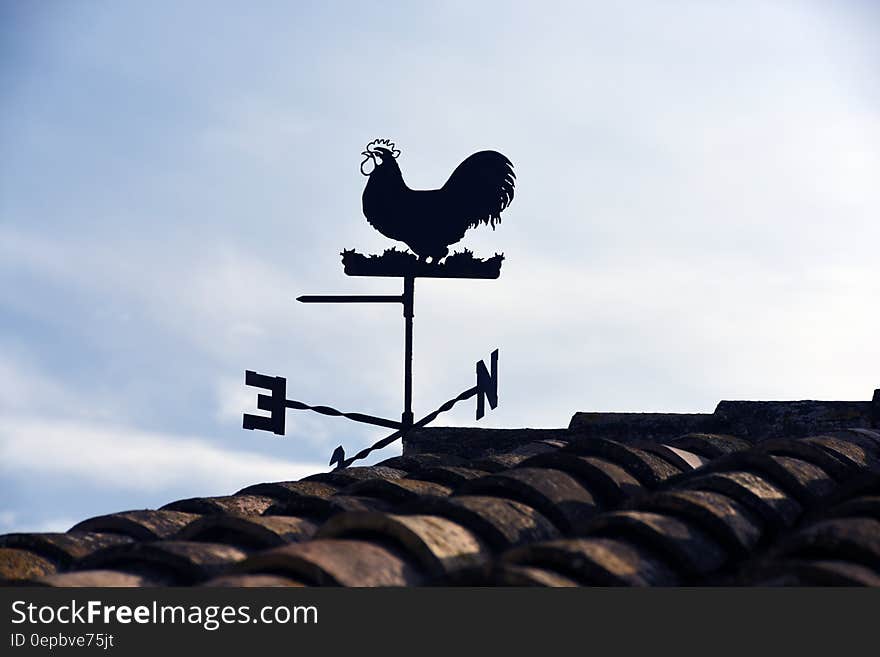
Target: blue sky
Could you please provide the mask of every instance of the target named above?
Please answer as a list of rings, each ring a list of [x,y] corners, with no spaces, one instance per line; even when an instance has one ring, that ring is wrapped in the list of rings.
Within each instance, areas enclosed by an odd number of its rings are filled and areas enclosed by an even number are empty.
[[[486,147],[503,151],[517,167],[517,196],[497,230],[472,230],[462,244],[482,255],[505,252],[503,276],[492,282],[419,281],[415,329],[415,406],[418,415],[473,384],[473,362],[501,348],[501,405],[481,422],[486,426],[565,426],[575,410],[710,411],[720,399],[868,398],[880,382],[878,248],[880,241],[880,12],[869,2],[571,2],[302,3],[112,2],[3,2],[0,22],[0,531],[63,529],[88,516],[130,508],[155,507],[181,497],[229,493],[255,481],[297,478],[324,468],[332,449],[342,442],[351,454],[384,433],[342,420],[289,412],[287,438],[241,430],[241,412],[253,409],[253,392],[242,385],[245,368],[287,376],[293,397],[396,418],[400,407],[401,317],[389,307],[306,307],[292,301],[303,293],[398,292],[392,282],[345,278],[338,260],[342,247],[376,252],[391,245],[360,216],[360,151],[375,137],[391,137],[403,152],[399,162],[411,187],[438,187],[465,156]],[[473,406],[446,415],[449,424],[472,424]]]

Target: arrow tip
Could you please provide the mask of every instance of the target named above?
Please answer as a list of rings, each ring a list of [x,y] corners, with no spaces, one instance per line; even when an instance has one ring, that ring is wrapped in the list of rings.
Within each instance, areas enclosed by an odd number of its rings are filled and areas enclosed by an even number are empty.
[[[329,462],[329,465],[334,465],[334,463],[338,463],[341,466],[345,459],[345,453],[344,449],[342,445],[339,445],[334,451]]]

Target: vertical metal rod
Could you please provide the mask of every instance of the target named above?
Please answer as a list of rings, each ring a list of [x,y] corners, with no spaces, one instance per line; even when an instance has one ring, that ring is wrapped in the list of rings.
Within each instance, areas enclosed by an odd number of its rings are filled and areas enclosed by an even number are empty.
[[[403,432],[412,427],[414,420],[412,408],[412,367],[413,349],[412,344],[414,305],[414,276],[405,276],[404,280],[403,301],[403,313],[405,320],[405,351],[404,374],[404,409],[401,422]]]

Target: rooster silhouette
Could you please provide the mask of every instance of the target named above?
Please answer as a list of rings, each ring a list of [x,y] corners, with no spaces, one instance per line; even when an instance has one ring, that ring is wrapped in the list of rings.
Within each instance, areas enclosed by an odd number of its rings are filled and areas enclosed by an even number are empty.
[[[369,178],[362,196],[364,214],[370,224],[386,237],[406,243],[420,260],[437,262],[448,254],[448,246],[462,239],[467,229],[483,224],[491,224],[493,228],[500,222],[500,214],[513,200],[515,177],[512,164],[503,154],[493,151],[480,151],[466,158],[453,172],[443,187],[433,190],[412,190],[406,185],[397,162],[400,152],[390,140],[378,138],[367,145],[361,165],[361,173]]]

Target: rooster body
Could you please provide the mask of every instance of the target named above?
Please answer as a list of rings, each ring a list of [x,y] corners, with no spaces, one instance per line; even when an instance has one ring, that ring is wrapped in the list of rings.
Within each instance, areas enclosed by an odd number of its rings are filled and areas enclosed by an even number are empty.
[[[442,188],[431,190],[412,190],[406,185],[396,159],[400,153],[389,140],[377,140],[368,144],[361,170],[369,179],[363,193],[363,212],[369,223],[386,237],[403,242],[421,259],[431,258],[435,262],[447,255],[449,246],[462,239],[467,229],[483,223],[494,225],[500,221],[500,213],[512,202],[515,178],[512,164],[503,154],[493,151],[481,151],[465,159],[454,171]]]

